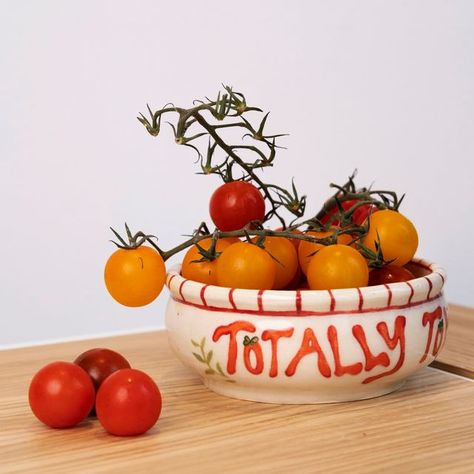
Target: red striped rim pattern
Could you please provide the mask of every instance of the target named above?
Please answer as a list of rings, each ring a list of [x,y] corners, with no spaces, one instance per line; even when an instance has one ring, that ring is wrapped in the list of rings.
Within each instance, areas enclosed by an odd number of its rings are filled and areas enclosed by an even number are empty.
[[[409,265],[421,268],[425,274],[408,282],[403,282],[370,287],[333,290],[296,290],[292,291],[272,290],[251,290],[219,287],[208,285],[185,279],[179,274],[179,267],[171,270],[166,281],[172,297],[176,301],[212,311],[233,312],[263,315],[286,316],[294,315],[305,316],[336,314],[355,314],[400,309],[422,304],[441,297],[445,278],[445,271],[438,266],[422,260],[413,260]]]

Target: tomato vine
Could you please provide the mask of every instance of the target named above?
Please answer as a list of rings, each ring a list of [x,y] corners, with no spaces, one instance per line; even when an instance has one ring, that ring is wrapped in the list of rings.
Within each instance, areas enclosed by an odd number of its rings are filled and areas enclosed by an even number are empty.
[[[257,235],[257,244],[262,246],[266,236],[278,236],[328,245],[335,242],[339,234],[350,234],[364,252],[364,246],[359,242],[368,231],[368,223],[356,224],[352,221],[353,214],[365,206],[371,206],[375,209],[398,209],[404,197],[398,198],[396,192],[355,187],[355,171],[342,186],[335,184],[330,185],[336,192],[327,200],[319,212],[309,219],[303,219],[306,206],[306,196],[299,193],[293,180],[289,190],[275,184],[266,183],[257,172],[267,167],[273,167],[278,149],[282,148],[277,142],[285,133],[266,133],[269,112],[265,113],[256,125],[251,122],[250,114],[263,113],[261,108],[248,105],[244,94],[234,91],[232,87],[224,86],[224,91],[214,99],[196,100],[191,108],[178,107],[170,103],[155,112],[148,106],[148,118],[140,112],[138,120],[154,138],[160,134],[163,116],[177,113],[177,119],[174,123],[168,122],[173,131],[175,143],[191,148],[197,155],[201,170],[199,174],[207,175],[216,174],[225,182],[240,180],[251,182],[261,191],[270,208],[262,222],[251,222],[241,229],[225,232],[217,230],[211,232],[203,221],[189,238],[174,248],[164,251],[157,245],[155,236],[140,231],[133,235],[125,223],[128,242],[112,229],[118,242],[114,242],[119,248],[136,248],[147,242],[156,249],[165,260],[204,239],[212,238],[211,248],[201,252],[204,258],[212,260],[218,256],[215,252],[215,243],[219,238],[234,237],[245,237],[249,241]],[[302,227],[313,230],[332,230],[333,234],[322,239],[292,231]],[[241,142],[237,143],[224,136],[223,132],[233,130],[244,130]],[[264,229],[264,224],[273,218],[279,221],[282,230]],[[384,263],[381,251],[371,257],[378,266]],[[199,141],[208,138],[205,154],[200,152]],[[287,222],[281,210],[286,210],[292,217],[291,223]],[[234,178],[235,170],[238,166],[242,174],[239,178]],[[247,144],[246,138],[252,139],[256,144]],[[332,228],[337,221],[338,227]]]

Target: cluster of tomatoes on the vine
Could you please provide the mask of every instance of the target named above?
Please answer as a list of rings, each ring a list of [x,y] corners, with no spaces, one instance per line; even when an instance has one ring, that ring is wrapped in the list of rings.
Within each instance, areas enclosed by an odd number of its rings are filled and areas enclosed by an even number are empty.
[[[54,428],[69,428],[75,426],[89,416],[96,416],[106,431],[114,435],[127,436],[142,434],[151,428],[160,416],[162,403],[161,394],[156,384],[146,373],[132,368],[127,360],[120,354],[109,349],[98,348],[89,350],[79,355],[73,363],[61,361],[50,363],[37,372],[30,383],[29,392],[29,403],[34,414],[43,423]]]
[[[315,290],[360,287],[411,280],[415,276],[405,266],[413,257],[418,247],[418,234],[412,222],[394,208],[387,205],[387,200],[367,199],[367,189],[356,198],[346,197],[344,189],[332,198],[333,206],[324,206],[318,218],[288,228],[268,229],[263,228],[266,218],[264,197],[258,188],[250,182],[241,180],[225,183],[216,189],[210,200],[210,216],[217,229],[214,233],[202,232],[195,235],[182,261],[181,273],[185,278],[207,284],[235,288],[288,290],[301,289]],[[108,290],[117,301],[129,306],[147,305],[161,292],[165,279],[165,270],[162,255],[158,250],[145,246],[118,249],[110,258],[105,268],[105,279]]]

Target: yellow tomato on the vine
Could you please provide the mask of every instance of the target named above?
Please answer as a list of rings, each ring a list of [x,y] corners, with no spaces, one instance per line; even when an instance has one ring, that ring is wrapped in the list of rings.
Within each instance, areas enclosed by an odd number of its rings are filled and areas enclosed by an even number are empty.
[[[253,244],[245,242],[238,242],[226,248],[217,260],[217,282],[219,286],[235,288],[254,289],[271,289],[275,283],[276,270],[274,262],[271,256],[263,249]]]
[[[199,251],[199,248],[194,244],[186,253],[182,263],[181,273],[184,278],[203,283],[205,284],[216,285],[217,283],[216,271],[217,259],[210,261],[200,261],[203,257]],[[219,253],[223,252],[227,247],[237,242],[241,242],[236,238],[224,238],[216,241],[216,245],[215,249]],[[206,250],[209,250],[212,241],[211,237],[200,241],[199,246]]]
[[[298,257],[294,245],[290,239],[283,237],[270,236],[265,238],[263,245],[266,251],[273,257],[276,270],[275,281],[272,289],[283,289],[294,279],[298,269]]]
[[[155,300],[160,293],[164,285],[166,277],[166,268],[162,257],[155,249],[145,246],[141,246],[134,249],[117,249],[109,258],[105,267],[104,276],[106,287],[113,298],[120,303],[126,306],[134,307],[143,306],[148,304]]]
[[[325,247],[317,252],[311,260],[307,270],[307,277],[310,289],[315,290],[323,290],[345,288],[363,287],[368,285],[369,271],[367,263],[360,253],[352,247],[346,245],[336,244]]]
[[[323,244],[315,243],[303,240],[301,240],[298,249],[298,257],[301,269],[306,276],[309,263],[315,253],[319,250],[325,247]],[[330,236],[334,233],[333,229],[328,231],[309,231],[305,232],[305,236],[306,235],[312,236],[319,239],[325,238]],[[337,238],[337,244],[348,244],[352,241],[352,237],[347,234],[340,234]]]
[[[399,212],[392,210],[381,210],[372,214],[369,218],[369,230],[363,240],[363,244],[370,249],[376,251],[376,242],[379,241],[383,255],[385,261],[389,261],[392,265],[403,266],[411,260],[415,254],[418,246],[418,235],[415,227],[411,221]]]

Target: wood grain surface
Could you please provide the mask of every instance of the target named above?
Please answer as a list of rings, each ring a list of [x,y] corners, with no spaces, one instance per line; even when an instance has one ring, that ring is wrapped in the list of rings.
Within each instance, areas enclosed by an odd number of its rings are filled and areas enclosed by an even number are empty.
[[[216,395],[202,386],[198,378],[180,364],[168,347],[165,331],[28,348],[0,352],[0,473],[100,473],[104,472],[125,473],[157,472],[170,473],[313,473],[317,472],[386,473],[463,473],[472,472],[474,460],[474,383],[428,367],[412,377],[402,389],[390,395],[366,401],[325,405],[281,406],[239,401]],[[105,433],[97,420],[87,420],[76,428],[65,430],[50,429],[40,424],[30,412],[27,401],[28,384],[33,374],[43,365],[54,360],[73,360],[79,353],[93,347],[108,347],[124,354],[133,366],[149,373],[157,382],[162,392],[164,403],[162,415],[156,426],[146,434],[136,438],[118,438]]]
[[[448,314],[448,329],[446,345],[432,366],[440,369],[461,375],[468,378],[474,379],[474,309],[450,304]]]

